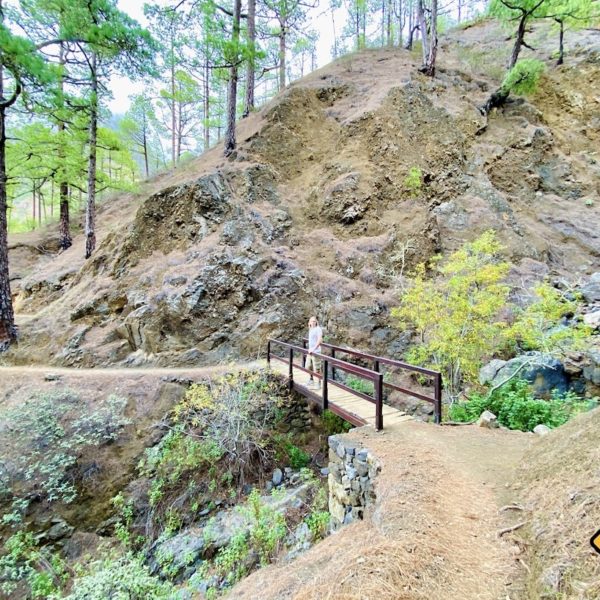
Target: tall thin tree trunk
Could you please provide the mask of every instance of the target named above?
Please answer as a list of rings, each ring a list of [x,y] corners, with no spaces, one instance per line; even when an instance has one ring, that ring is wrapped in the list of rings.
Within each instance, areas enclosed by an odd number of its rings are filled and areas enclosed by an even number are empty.
[[[393,46],[392,23],[392,0],[387,0],[387,8],[386,39],[386,43],[388,47]]]
[[[427,76],[434,77],[435,71],[438,44],[437,29],[438,0],[432,0],[431,7],[431,20],[429,34],[429,49],[425,63],[422,70]]]
[[[145,174],[146,178],[149,178],[149,160],[148,153],[147,130],[147,121],[144,125],[143,136],[143,154],[144,158]]]
[[[338,56],[338,46],[336,30],[334,12],[333,6],[331,9],[332,22],[333,34],[334,42],[333,53],[333,57],[335,60]]]
[[[208,150],[210,146],[210,66],[208,56],[207,54],[204,67],[204,150]]]
[[[286,82],[286,45],[287,25],[285,21],[281,23],[281,27],[279,37],[279,59],[280,63],[279,74],[279,91],[281,91],[285,88]]]
[[[427,59],[429,54],[428,37],[427,23],[426,21],[424,8],[423,4],[423,0],[418,0],[417,5],[417,17],[422,44],[422,61],[424,66],[427,62]]]
[[[174,33],[172,28],[171,30],[171,42],[170,63],[171,91],[171,127],[172,133],[171,137],[172,149],[172,162],[174,168],[177,164],[176,143],[176,99],[175,101],[176,94],[175,69],[174,46]]]
[[[564,62],[564,20],[560,19],[556,19],[560,26],[559,33],[559,56],[557,61],[557,65],[562,65]]]
[[[526,29],[526,24],[528,16],[528,13],[523,12],[520,19],[515,41],[511,55],[510,61],[508,67],[509,70],[513,68],[518,60],[521,48],[524,40]]]
[[[86,245],[85,252],[85,258],[89,259],[96,247],[95,223],[96,211],[95,201],[96,195],[96,172],[97,150],[97,130],[98,108],[98,87],[97,56],[95,52],[92,54],[91,67],[91,89],[90,112],[89,135],[89,152],[86,211],[85,226]]]
[[[229,79],[227,89],[227,126],[225,138],[224,152],[225,156],[230,156],[236,148],[236,110],[237,94],[238,70],[237,57],[230,67]],[[233,21],[232,40],[234,48],[238,46],[240,34],[241,0],[234,0]]]
[[[35,229],[36,219],[36,200],[37,202],[36,194],[35,181],[33,181],[32,184],[32,211],[33,229]]]
[[[256,0],[248,0],[247,19],[247,33],[249,48],[249,54],[247,67],[245,102],[243,116],[246,118],[255,107],[255,70],[256,66],[255,55],[255,41],[256,35],[255,22]]]
[[[0,352],[7,350],[11,343],[16,340],[17,334],[14,318],[9,274],[8,253],[7,190],[6,153],[6,133],[5,129],[7,108],[15,102],[20,90],[18,85],[13,97],[7,100],[4,96],[4,78],[3,68],[0,63]],[[0,0],[0,25],[3,24],[2,0]]]
[[[457,23],[460,24],[461,22],[462,14],[463,0],[458,0],[458,6]]]
[[[70,231],[69,198],[69,187],[66,178],[65,158],[66,156],[65,124],[60,114],[58,121],[59,147],[60,176],[59,188],[60,210],[59,233],[59,245],[62,250],[68,249],[72,244],[72,239]],[[61,66],[65,64],[66,58],[63,44],[61,42],[59,59]],[[60,86],[61,95],[64,89],[64,77],[61,75]]]

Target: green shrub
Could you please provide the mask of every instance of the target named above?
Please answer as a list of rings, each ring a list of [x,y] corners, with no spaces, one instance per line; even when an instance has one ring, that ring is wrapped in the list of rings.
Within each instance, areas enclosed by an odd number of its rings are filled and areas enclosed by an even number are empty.
[[[84,448],[104,445],[116,439],[123,428],[131,423],[124,415],[127,400],[113,395],[98,403],[95,410],[88,412],[74,392],[66,390],[49,393],[36,392],[17,408],[4,411],[0,409],[0,420],[6,423],[7,447],[19,452],[14,461],[19,473],[49,502],[58,501],[70,503],[77,497],[76,481],[69,473],[77,462],[77,458]],[[24,497],[27,493],[22,491],[14,497],[12,512],[3,515],[2,522],[14,524],[20,522],[20,515],[27,508],[28,502]],[[10,497],[13,492],[9,484],[5,483],[2,491],[4,496]]]
[[[551,400],[543,400],[535,398],[532,393],[529,384],[523,380],[514,379],[490,394],[486,395],[475,394],[471,396],[468,402],[453,404],[449,410],[449,419],[460,422],[473,422],[487,409],[496,415],[500,424],[512,429],[524,431],[532,431],[538,424],[543,424],[551,428],[557,427],[563,424],[576,414],[597,406],[597,400],[584,400],[572,392],[568,392],[564,394],[553,393]]]
[[[38,547],[36,539],[31,532],[19,531],[7,539],[3,548],[4,553],[0,560],[0,592],[10,596],[16,589],[19,584],[24,584],[29,590],[32,598],[48,598],[59,592],[61,585],[69,578],[66,564],[57,553],[53,553],[50,549]]]
[[[323,539],[326,535],[329,527],[330,519],[330,513],[326,511],[314,511],[307,517],[306,522],[315,540]]]
[[[310,463],[311,457],[309,453],[298,447],[292,444],[291,443],[288,449],[289,463],[291,468],[295,469],[299,469],[305,467]]]
[[[506,75],[501,86],[504,90],[522,95],[532,94],[537,88],[541,76],[545,70],[545,66],[542,61],[535,59],[521,59],[515,65]]]
[[[87,573],[75,579],[70,594],[64,597],[64,600],[118,600],[122,599],[133,600],[174,600],[179,597],[174,587],[170,584],[150,575],[147,567],[143,564],[142,559],[131,554],[114,559],[107,559],[93,563]]]
[[[348,376],[344,383],[349,387],[354,390],[365,394],[373,397],[374,391],[374,387],[372,382],[358,377]]]
[[[418,167],[411,167],[407,175],[404,180],[403,184],[405,188],[409,193],[413,197],[417,197],[421,193],[422,187],[423,175],[421,169]]]
[[[340,433],[348,432],[352,427],[352,425],[331,411],[329,410],[324,410],[321,417],[324,428],[327,435],[334,435]]]

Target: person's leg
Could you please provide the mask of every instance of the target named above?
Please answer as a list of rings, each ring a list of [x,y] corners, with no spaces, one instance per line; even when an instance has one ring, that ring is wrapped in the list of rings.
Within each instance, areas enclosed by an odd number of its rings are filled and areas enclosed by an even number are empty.
[[[305,368],[310,371],[308,383],[313,383],[313,375],[312,371],[316,370],[315,369],[314,362],[314,356],[310,355],[306,355],[306,359]]]
[[[317,373],[321,373],[321,362],[320,360],[313,357],[313,370]],[[321,379],[317,377],[316,378],[316,384],[317,388],[321,388]]]

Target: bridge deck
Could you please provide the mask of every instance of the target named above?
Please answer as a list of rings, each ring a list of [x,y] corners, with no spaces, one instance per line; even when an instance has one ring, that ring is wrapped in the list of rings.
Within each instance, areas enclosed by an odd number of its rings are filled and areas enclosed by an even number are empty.
[[[375,426],[375,405],[371,402],[356,396],[338,387],[330,379],[328,387],[328,393],[329,409],[343,418],[357,426],[364,425]],[[309,375],[301,369],[294,367],[293,372],[294,390],[322,406],[322,388],[307,386]],[[405,421],[412,420],[410,416],[400,410],[384,404],[383,413],[385,427],[388,428]],[[288,377],[288,365],[276,360],[271,360],[271,369]]]

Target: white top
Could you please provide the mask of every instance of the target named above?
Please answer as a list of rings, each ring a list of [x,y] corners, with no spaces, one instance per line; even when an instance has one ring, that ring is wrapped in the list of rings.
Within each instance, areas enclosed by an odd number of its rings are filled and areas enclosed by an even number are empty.
[[[320,336],[322,340],[322,337],[323,332],[321,327],[317,325],[317,326],[309,328],[309,345],[308,347],[309,351],[320,353],[321,351],[321,346],[315,347]]]

